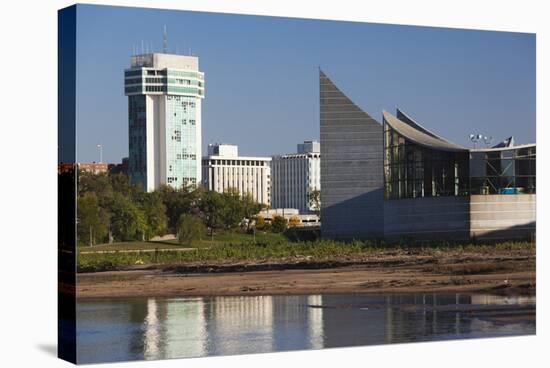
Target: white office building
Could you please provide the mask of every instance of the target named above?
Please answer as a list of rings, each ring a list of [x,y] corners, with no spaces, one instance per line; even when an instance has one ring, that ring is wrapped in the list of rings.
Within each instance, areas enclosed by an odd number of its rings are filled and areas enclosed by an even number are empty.
[[[267,157],[246,157],[238,155],[238,146],[234,145],[220,144],[210,144],[208,147],[208,156],[203,158],[202,167],[203,184],[205,188],[222,193],[232,189],[237,190],[241,195],[250,194],[255,201],[267,205],[271,205],[270,197],[271,177],[270,166],[271,158]]]
[[[163,184],[178,188],[185,186],[195,186],[201,183],[201,102],[204,97],[204,73],[199,71],[199,57],[159,53],[132,55],[130,68],[125,70],[125,93],[128,97],[129,127],[129,164],[128,171],[133,184],[140,185],[147,191],[153,191]]]
[[[305,142],[297,145],[297,153],[273,156],[272,161],[272,208],[296,208],[302,213],[316,210],[309,202],[309,195],[312,191],[321,189],[320,180],[320,143],[316,141],[303,141]]]

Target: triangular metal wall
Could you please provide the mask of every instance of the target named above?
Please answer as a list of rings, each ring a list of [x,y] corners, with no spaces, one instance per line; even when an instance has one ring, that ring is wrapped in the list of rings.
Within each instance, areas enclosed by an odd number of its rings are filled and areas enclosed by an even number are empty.
[[[323,237],[339,239],[383,238],[383,126],[355,104],[320,70],[319,74],[320,92],[320,128],[321,150],[321,231]]]

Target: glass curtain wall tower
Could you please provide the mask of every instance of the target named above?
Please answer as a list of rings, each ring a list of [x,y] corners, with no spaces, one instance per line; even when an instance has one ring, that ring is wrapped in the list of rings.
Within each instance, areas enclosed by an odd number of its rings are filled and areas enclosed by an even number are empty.
[[[129,119],[129,175],[133,184],[142,186],[148,193],[165,184],[176,188],[198,185],[201,181],[201,103],[204,96],[204,73],[199,72],[199,57],[158,53],[132,55],[130,68],[125,70],[125,93],[129,99],[128,107]]]

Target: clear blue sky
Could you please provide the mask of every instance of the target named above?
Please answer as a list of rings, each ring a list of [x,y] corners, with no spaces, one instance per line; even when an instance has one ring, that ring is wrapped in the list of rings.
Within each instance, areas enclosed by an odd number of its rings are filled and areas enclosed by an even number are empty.
[[[127,67],[134,45],[141,47],[141,40],[161,51],[163,25],[167,26],[169,51],[191,51],[200,58],[200,69],[205,73],[206,97],[203,104],[203,147],[212,142],[237,143],[241,155],[268,155],[295,152],[296,144],[305,139],[319,139],[318,65],[355,102],[380,122],[383,109],[393,113],[398,106],[429,129],[459,144],[471,145],[467,138],[471,132],[494,136],[494,143],[513,134],[518,143],[535,143],[535,35],[527,34],[344,22],[114,7],[79,5],[77,12],[77,138],[79,162],[98,160],[96,143],[103,143],[103,161],[118,162],[128,154],[127,101],[123,88],[123,70]]]

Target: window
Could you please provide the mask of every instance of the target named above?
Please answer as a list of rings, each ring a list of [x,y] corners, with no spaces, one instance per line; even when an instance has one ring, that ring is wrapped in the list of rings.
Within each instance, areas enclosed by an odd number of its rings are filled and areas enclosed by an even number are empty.
[[[440,196],[460,196],[469,194],[469,159],[467,151],[450,152],[435,150],[417,145],[399,134],[385,122],[384,127],[384,191],[386,199],[393,199]]]
[[[505,194],[536,193],[536,146],[524,148],[516,148],[505,150],[497,150],[485,152],[472,152],[470,156],[471,165],[470,172],[470,185],[472,194]]]
[[[125,77],[137,76],[141,76],[142,74],[142,70],[140,69],[138,70],[131,70],[125,71]]]

